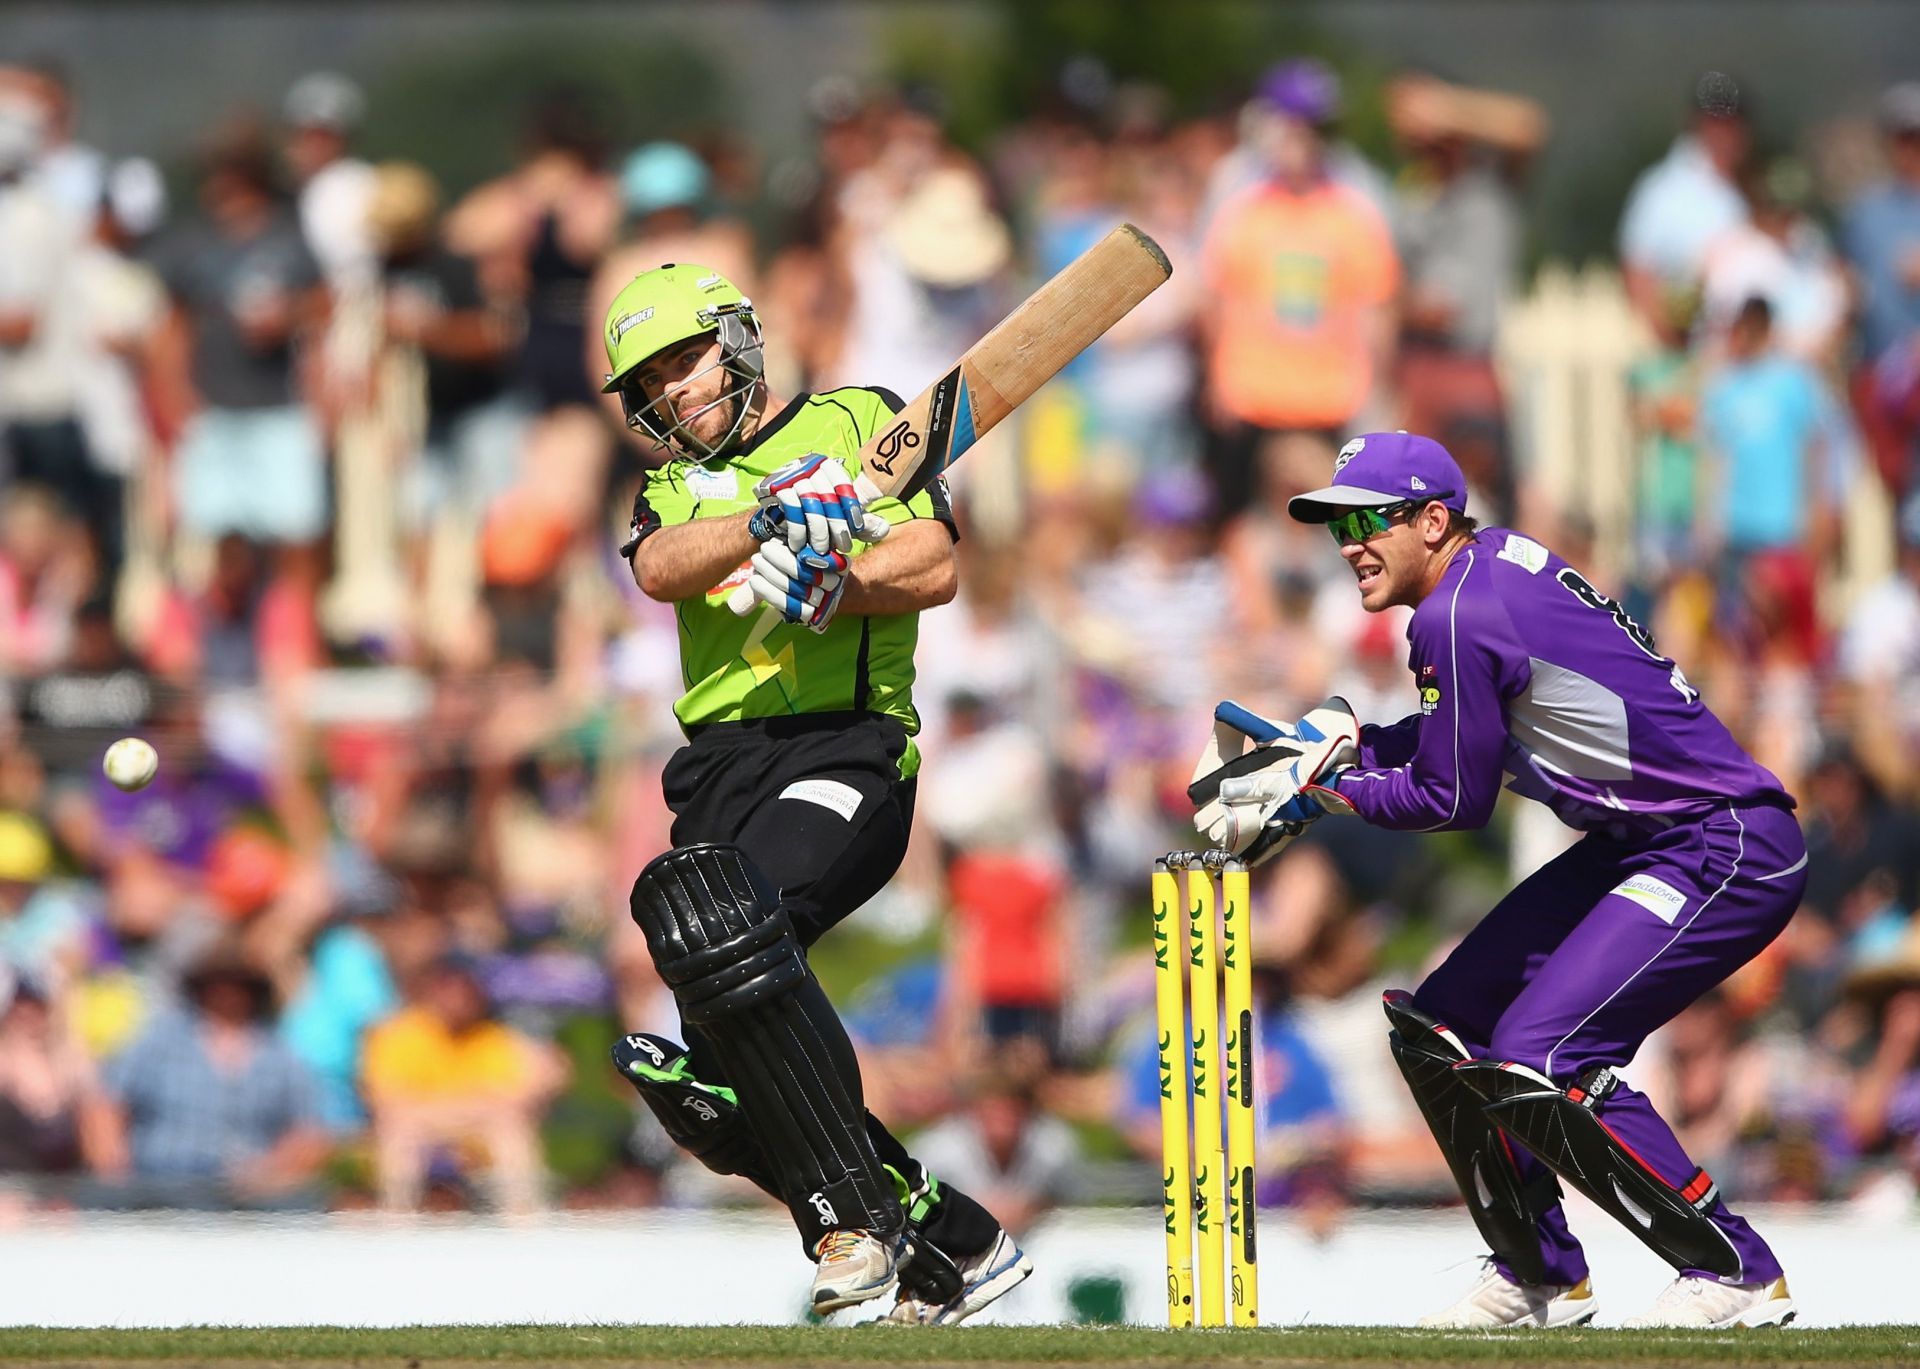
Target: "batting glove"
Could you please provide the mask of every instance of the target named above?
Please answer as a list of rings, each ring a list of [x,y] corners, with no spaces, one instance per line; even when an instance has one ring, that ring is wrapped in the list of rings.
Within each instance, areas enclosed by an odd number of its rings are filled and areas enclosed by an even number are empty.
[[[891,525],[881,516],[868,512],[866,505],[882,497],[880,490],[864,474],[855,479],[840,461],[815,452],[782,466],[755,484],[755,494],[764,507],[778,508],[782,522],[776,527],[769,518],[754,532],[763,542],[782,530],[789,550],[848,554],[854,539],[876,543],[888,534]]]
[[[808,548],[795,552],[781,540],[764,541],[750,560],[748,586],[755,597],[778,610],[787,622],[803,624],[816,632],[824,631],[839,606],[845,587],[848,558],[837,552],[817,553]]]

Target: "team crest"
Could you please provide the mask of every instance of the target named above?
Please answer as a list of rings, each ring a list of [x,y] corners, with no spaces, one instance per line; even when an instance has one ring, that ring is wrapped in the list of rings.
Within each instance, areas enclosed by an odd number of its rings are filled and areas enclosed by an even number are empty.
[[[1365,446],[1365,437],[1356,437],[1347,442],[1338,452],[1335,463],[1335,473],[1338,474],[1352,459],[1363,451]]]

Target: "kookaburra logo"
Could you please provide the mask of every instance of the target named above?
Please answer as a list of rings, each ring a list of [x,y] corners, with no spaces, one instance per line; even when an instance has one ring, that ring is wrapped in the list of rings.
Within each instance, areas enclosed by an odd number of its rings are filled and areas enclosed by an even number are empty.
[[[719,1115],[716,1109],[705,1100],[696,1096],[685,1097],[683,1105],[686,1109],[694,1113],[701,1122],[710,1123],[716,1120]]]
[[[816,1191],[809,1197],[809,1201],[819,1215],[821,1226],[834,1226],[838,1224],[837,1214],[832,1204],[822,1192]]]

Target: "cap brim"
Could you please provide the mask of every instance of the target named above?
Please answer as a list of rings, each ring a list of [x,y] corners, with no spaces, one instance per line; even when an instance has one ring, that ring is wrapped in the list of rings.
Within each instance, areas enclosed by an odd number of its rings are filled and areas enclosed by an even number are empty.
[[[1405,495],[1385,493],[1354,486],[1336,485],[1290,498],[1288,513],[1294,520],[1306,523],[1326,523],[1356,508],[1370,507],[1379,508],[1405,501]]]

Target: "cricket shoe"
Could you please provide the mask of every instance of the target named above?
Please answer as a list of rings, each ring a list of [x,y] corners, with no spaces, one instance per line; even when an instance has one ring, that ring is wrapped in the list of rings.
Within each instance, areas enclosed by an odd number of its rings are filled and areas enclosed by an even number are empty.
[[[1712,1277],[1683,1273],[1667,1286],[1649,1310],[1622,1323],[1627,1328],[1683,1328],[1722,1329],[1786,1325],[1797,1315],[1784,1276],[1765,1283],[1725,1284]]]
[[[828,1233],[816,1246],[817,1267],[811,1290],[812,1310],[823,1316],[862,1303],[880,1295],[895,1281],[898,1245],[865,1230],[843,1229]]]
[[[1478,1329],[1579,1326],[1590,1321],[1598,1309],[1589,1278],[1574,1285],[1522,1284],[1510,1280],[1489,1258],[1478,1281],[1458,1302],[1443,1311],[1422,1318],[1416,1325],[1432,1329]]]
[[[895,1325],[955,1325],[993,1303],[1031,1275],[1032,1259],[1020,1249],[1009,1234],[1002,1229],[986,1251],[957,1263],[964,1282],[960,1292],[945,1303],[930,1302],[903,1291],[885,1321]]]

